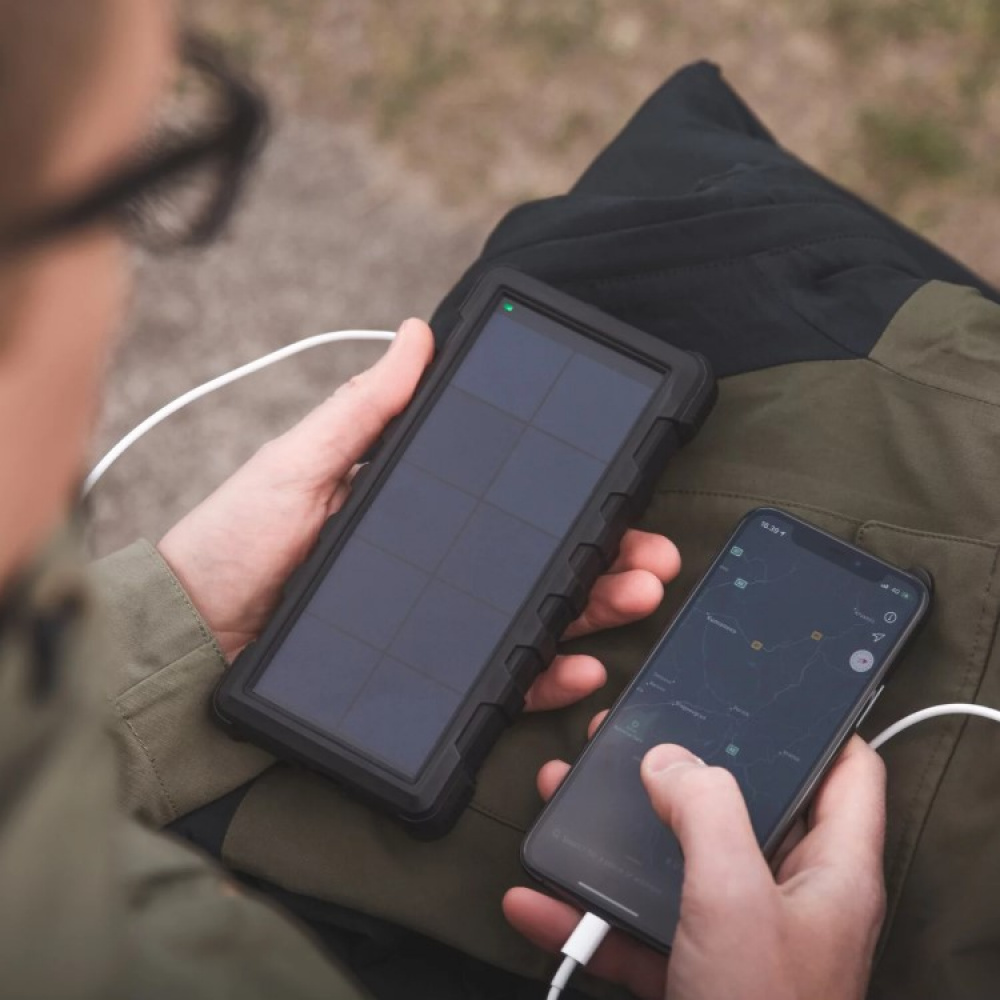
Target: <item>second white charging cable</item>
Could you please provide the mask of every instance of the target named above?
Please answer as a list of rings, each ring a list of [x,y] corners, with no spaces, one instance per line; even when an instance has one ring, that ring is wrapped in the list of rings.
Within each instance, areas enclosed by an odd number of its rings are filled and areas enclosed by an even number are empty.
[[[557,1000],[577,968],[587,966],[594,954],[609,932],[610,926],[607,922],[588,911],[580,921],[562,948],[562,953],[565,957],[551,982],[547,1000]]]

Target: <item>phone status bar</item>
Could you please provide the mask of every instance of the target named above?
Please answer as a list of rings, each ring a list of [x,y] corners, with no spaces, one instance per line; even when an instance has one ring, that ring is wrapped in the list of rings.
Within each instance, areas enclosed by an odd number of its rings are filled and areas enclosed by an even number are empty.
[[[912,591],[900,586],[895,585],[893,578],[879,583],[879,588],[894,596],[897,596],[904,600],[909,601],[914,600],[916,596]]]

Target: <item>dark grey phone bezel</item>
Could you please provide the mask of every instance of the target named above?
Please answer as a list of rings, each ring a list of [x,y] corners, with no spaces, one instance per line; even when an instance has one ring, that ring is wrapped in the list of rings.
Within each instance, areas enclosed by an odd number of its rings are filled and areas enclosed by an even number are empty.
[[[905,648],[924,621],[930,606],[931,589],[923,575],[897,567],[793,514],[775,507],[763,506],[752,510],[742,517],[632,679],[615,701],[598,730],[577,759],[559,789],[539,814],[521,843],[521,863],[530,876],[557,895],[598,916],[659,951],[669,954],[670,943],[658,939],[605,905],[597,898],[588,897],[533,864],[530,857],[531,843],[543,824],[556,812],[559,800],[598,743],[601,733],[666,642],[707,580],[728,551],[733,541],[751,520],[771,514],[793,522],[821,536],[839,548],[855,553],[911,581],[921,598],[910,623],[897,639],[881,667],[872,677],[836,732],[829,745],[807,776],[803,784],[772,834],[762,846],[762,853],[770,859],[795,821],[803,812],[817,788],[880,691]]]

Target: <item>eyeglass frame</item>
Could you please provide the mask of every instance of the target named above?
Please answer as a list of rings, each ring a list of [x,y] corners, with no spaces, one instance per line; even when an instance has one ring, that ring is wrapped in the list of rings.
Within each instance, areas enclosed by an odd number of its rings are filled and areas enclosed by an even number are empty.
[[[129,206],[170,179],[212,160],[219,160],[224,172],[211,203],[185,234],[162,242],[138,240],[154,250],[206,245],[216,237],[232,213],[245,177],[265,141],[269,119],[267,104],[252,84],[231,69],[221,50],[212,40],[191,31],[181,35],[180,53],[184,64],[202,74],[223,97],[227,110],[222,121],[195,134],[175,140],[170,147],[151,154],[135,156],[91,190],[34,216],[0,234],[0,258],[70,234],[107,219],[127,220]]]

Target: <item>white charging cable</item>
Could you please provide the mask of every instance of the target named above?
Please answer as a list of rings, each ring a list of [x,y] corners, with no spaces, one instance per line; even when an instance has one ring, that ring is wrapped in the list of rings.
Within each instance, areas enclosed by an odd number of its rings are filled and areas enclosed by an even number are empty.
[[[356,330],[345,330],[314,335],[276,350],[258,359],[231,370],[188,391],[162,407],[137,426],[118,442],[95,466],[86,478],[82,490],[82,496],[86,497],[111,466],[134,444],[160,423],[189,404],[221,388],[271,365],[308,349],[331,343],[347,341],[391,341],[396,334],[386,331]]]
[[[1000,711],[987,707],[974,704],[953,703],[933,706],[913,713],[896,722],[874,738],[870,743],[871,748],[877,750],[889,740],[905,730],[921,722],[937,717],[953,715],[965,715],[979,717],[1000,723]]]

